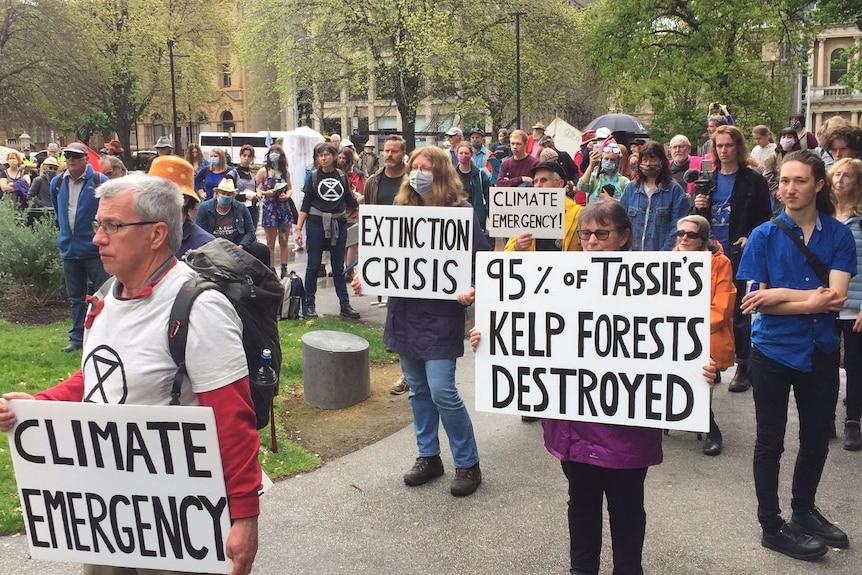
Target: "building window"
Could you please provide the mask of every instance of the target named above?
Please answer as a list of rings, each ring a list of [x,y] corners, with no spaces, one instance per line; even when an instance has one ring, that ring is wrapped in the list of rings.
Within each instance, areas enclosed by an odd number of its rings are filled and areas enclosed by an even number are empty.
[[[841,77],[847,73],[847,64],[846,59],[843,58],[843,49],[835,49],[830,56],[830,85],[835,85],[840,84]]]
[[[221,132],[233,132],[236,128],[233,116],[231,112],[226,111],[221,114]]]
[[[230,88],[232,84],[230,65],[228,64],[222,64],[222,80],[221,85],[222,83],[222,88]]]

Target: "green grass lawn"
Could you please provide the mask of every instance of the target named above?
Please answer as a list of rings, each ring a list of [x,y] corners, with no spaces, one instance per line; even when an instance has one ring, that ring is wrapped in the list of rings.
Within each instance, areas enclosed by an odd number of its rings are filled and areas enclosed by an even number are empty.
[[[61,382],[80,367],[81,353],[66,354],[59,351],[67,342],[68,322],[41,326],[19,326],[0,321],[0,388],[0,394],[15,391],[19,391],[33,394]],[[322,329],[349,332],[365,338],[370,344],[370,359],[372,363],[393,360],[395,356],[386,352],[381,331],[332,319],[316,319],[310,327],[303,321],[282,321],[279,325],[283,357],[280,384],[282,390],[302,385],[301,337],[305,332]],[[261,441],[265,449],[261,451],[260,459],[264,470],[273,479],[317,468],[321,463],[320,459],[287,440],[282,430],[277,426],[279,454],[271,453],[270,428],[261,430]],[[0,535],[24,529],[8,442],[0,438]],[[275,399],[276,421],[280,420],[282,407],[279,397]]]

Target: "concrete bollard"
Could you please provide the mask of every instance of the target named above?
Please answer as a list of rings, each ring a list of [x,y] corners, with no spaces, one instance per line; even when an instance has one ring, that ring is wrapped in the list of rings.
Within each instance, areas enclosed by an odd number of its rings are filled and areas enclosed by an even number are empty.
[[[352,334],[334,331],[318,330],[303,334],[302,343],[304,398],[309,405],[323,409],[339,409],[348,407],[365,400],[371,395],[370,378],[369,343],[363,338]]]

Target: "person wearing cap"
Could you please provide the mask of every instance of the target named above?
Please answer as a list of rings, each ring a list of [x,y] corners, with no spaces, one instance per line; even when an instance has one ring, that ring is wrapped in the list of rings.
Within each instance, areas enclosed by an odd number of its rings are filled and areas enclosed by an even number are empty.
[[[214,197],[201,203],[196,213],[196,224],[217,238],[224,238],[253,255],[266,266],[270,267],[270,252],[266,246],[256,241],[255,230],[250,212],[243,202],[236,200],[237,190],[233,177],[227,176],[222,179],[220,183],[216,185]]]
[[[50,185],[52,205],[59,230],[57,240],[63,265],[64,280],[71,310],[72,325],[68,333],[70,342],[62,351],[69,353],[82,348],[87,295],[89,285],[99,287],[110,277],[105,270],[99,255],[99,248],[92,242],[95,233],[91,224],[96,218],[99,202],[95,193],[97,187],[109,179],[96,171],[88,164],[88,147],[77,141],[63,148],[62,152],[66,159],[66,170],[53,178]]]
[[[463,137],[463,133],[461,129],[457,127],[451,127],[446,133],[447,141],[449,146],[448,150],[454,168],[458,165],[457,158],[457,147],[462,143]]]
[[[176,184],[182,193],[183,203],[182,212],[183,216],[182,237],[180,247],[175,254],[178,259],[182,259],[186,252],[192,249],[196,249],[215,239],[213,235],[196,224],[194,220],[200,199],[194,189],[194,168],[189,162],[178,156],[171,155],[154,158],[149,175],[164,178]]]
[[[488,165],[491,154],[485,145],[485,141],[486,135],[483,129],[475,126],[470,132],[470,145],[473,151],[473,163],[477,169],[485,171],[490,177],[491,171]]]
[[[549,135],[544,135],[537,143],[543,150],[548,149],[552,150],[556,153],[556,157],[555,161],[560,164],[566,176],[566,183],[570,182],[574,183],[579,177],[579,172],[571,155],[567,152],[556,147],[553,137]]]
[[[376,152],[374,141],[369,139],[365,144],[363,150],[359,155],[359,166],[365,177],[367,179],[378,172],[379,168],[379,157]]]
[[[541,152],[541,148],[538,144],[539,140],[545,135],[545,124],[538,122],[532,126],[532,132],[526,142],[526,153],[532,156],[538,160],[539,156]]]
[[[531,170],[538,162],[535,158],[525,153],[525,146],[527,139],[527,134],[521,130],[515,130],[510,137],[510,145],[513,152],[513,156],[505,159],[502,163],[496,185],[500,187],[529,187],[532,183]]]
[[[565,235],[564,239],[534,239],[531,233],[526,232],[508,239],[504,251],[579,251],[580,247],[577,232],[578,214],[582,208],[566,194],[565,201],[565,218],[564,227]],[[564,188],[566,184],[566,175],[562,167],[557,162],[542,162],[530,169],[534,187],[541,188]]]
[[[28,162],[33,161],[31,162],[37,163],[37,159],[33,156],[31,156],[30,151],[30,147],[28,146],[23,148],[22,153],[22,162]]]
[[[586,130],[581,133],[581,147],[575,158],[575,162],[581,176],[587,171],[590,159],[590,154],[595,143],[596,139],[596,132],[593,130]]]
[[[47,157],[42,163],[39,176],[32,181],[28,195],[28,202],[32,207],[41,209],[52,208],[51,191],[51,181],[58,172],[59,163],[56,157]]]
[[[146,168],[146,172],[149,173],[152,163],[155,157],[170,155],[173,147],[168,137],[166,136],[160,136],[154,146],[157,155],[150,159],[148,163]]]

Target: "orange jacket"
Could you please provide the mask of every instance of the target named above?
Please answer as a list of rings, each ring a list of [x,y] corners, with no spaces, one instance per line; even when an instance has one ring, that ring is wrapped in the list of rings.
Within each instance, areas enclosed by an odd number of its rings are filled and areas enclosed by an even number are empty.
[[[733,274],[731,262],[724,254],[721,245],[715,240],[712,247],[710,326],[711,330],[710,343],[710,355],[715,361],[719,369],[734,366],[735,346],[733,328],[734,307],[736,299],[736,289],[733,279]]]

